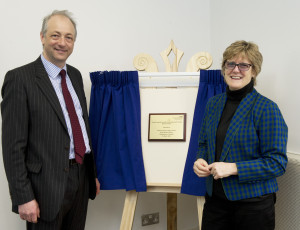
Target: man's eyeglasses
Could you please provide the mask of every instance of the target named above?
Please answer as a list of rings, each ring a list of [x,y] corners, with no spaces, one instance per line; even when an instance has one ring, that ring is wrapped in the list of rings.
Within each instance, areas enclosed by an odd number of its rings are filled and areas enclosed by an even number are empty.
[[[238,64],[234,62],[226,62],[225,64],[225,68],[229,70],[233,70],[237,65],[240,71],[245,71],[249,70],[249,69],[252,65],[253,64],[243,63],[238,63]]]

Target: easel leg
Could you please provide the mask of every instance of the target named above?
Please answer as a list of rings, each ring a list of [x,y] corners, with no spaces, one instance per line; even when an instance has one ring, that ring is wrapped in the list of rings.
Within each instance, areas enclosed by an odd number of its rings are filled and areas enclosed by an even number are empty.
[[[205,202],[205,200],[204,196],[198,196],[197,198],[197,202],[198,216],[199,226],[199,230],[201,230],[202,222],[203,211],[203,207]]]
[[[167,193],[167,230],[177,230],[177,194],[175,193]]]
[[[121,221],[120,230],[131,230],[132,228],[135,211],[138,196],[138,192],[134,191],[136,190],[130,190],[132,191],[127,191],[126,194],[125,202]]]

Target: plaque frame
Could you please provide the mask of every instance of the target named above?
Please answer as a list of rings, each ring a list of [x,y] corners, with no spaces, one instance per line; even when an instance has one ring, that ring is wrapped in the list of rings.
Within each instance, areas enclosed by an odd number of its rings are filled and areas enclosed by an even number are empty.
[[[186,140],[186,113],[149,113],[148,131],[148,141],[151,142],[149,141],[160,142],[158,141],[167,142],[185,142]],[[151,128],[153,128],[153,126],[151,126],[151,116],[162,116],[160,117],[167,116],[177,116],[179,115],[183,115],[182,130],[182,137],[178,138],[171,139],[169,138],[162,138],[164,137],[158,138],[154,138],[150,136],[151,132]]]

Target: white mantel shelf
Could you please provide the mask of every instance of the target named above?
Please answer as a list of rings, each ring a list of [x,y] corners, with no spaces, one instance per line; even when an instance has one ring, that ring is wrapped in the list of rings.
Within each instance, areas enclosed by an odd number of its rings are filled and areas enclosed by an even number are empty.
[[[199,87],[200,72],[139,72],[139,83],[141,88],[158,87]]]

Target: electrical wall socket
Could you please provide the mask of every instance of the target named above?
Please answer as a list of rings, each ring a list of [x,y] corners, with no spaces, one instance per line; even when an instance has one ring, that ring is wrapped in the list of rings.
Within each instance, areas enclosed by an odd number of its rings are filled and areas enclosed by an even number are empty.
[[[146,214],[141,216],[142,224],[142,226],[145,226],[159,223],[159,213],[157,212],[158,213]]]

